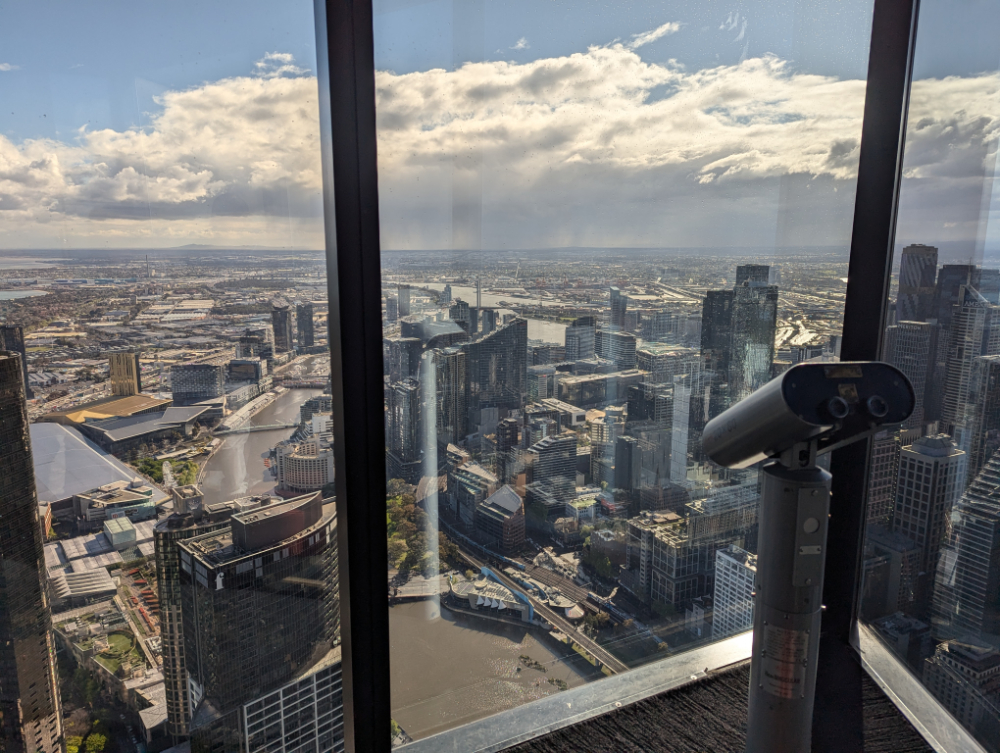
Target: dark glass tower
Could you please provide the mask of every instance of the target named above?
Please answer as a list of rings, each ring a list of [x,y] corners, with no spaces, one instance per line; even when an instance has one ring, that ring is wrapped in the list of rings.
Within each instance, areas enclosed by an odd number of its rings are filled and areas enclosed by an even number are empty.
[[[311,347],[315,345],[314,322],[314,305],[309,301],[308,303],[296,305],[296,320],[299,345],[303,347]]]
[[[733,402],[743,399],[770,380],[771,366],[774,359],[774,344],[776,325],[778,297],[778,287],[745,283],[735,289],[732,313],[732,344],[729,374]]]
[[[524,404],[527,394],[527,320],[518,318],[476,341],[461,346],[466,354],[466,392],[469,415],[467,427],[471,433],[481,424],[483,408],[505,408],[518,409]]]
[[[721,375],[723,379],[727,379],[732,343],[732,310],[734,298],[734,292],[730,290],[708,290],[703,303],[702,316],[701,347],[706,369]]]
[[[747,265],[738,265],[736,271],[736,279],[735,286],[737,287],[746,282],[755,283],[765,285],[769,284],[770,270],[770,266],[766,265],[749,264]]]
[[[610,322],[612,329],[620,329],[624,327],[628,301],[627,296],[623,295],[618,287],[610,287]]]
[[[902,252],[899,281],[899,290],[897,300],[897,320],[902,321],[925,321],[932,316],[932,307],[937,273],[938,251],[936,247],[919,244],[914,244],[904,248]]]
[[[58,753],[62,748],[61,712],[56,678],[55,653],[51,631],[51,614],[45,583],[44,556],[23,383],[23,369],[20,354],[0,350],[0,465],[3,469],[0,479],[0,749],[8,753]]]
[[[342,706],[327,677],[328,670],[339,672],[339,613],[335,524],[332,505],[323,505],[319,492],[232,516],[231,529],[179,542],[181,599],[186,660],[194,709],[191,725],[191,746],[194,753],[210,751],[342,750]]]
[[[274,337],[274,348],[275,352],[287,352],[292,350],[293,344],[293,328],[291,312],[289,306],[274,304],[273,309],[271,314]]]
[[[154,531],[154,542],[160,614],[163,668],[167,713],[167,731],[176,743],[187,736],[190,716],[190,700],[183,639],[183,624],[181,610],[179,553],[177,545],[182,540],[229,528],[232,513],[239,510],[235,503],[217,504],[208,509],[203,504],[203,496],[198,486],[186,485],[171,489],[175,512],[157,522]]]
[[[10,325],[0,325],[0,351],[9,351],[19,353],[21,360],[21,365],[23,374],[24,388],[26,399],[33,399],[33,393],[30,388],[28,377],[28,369],[24,337],[22,327]]]

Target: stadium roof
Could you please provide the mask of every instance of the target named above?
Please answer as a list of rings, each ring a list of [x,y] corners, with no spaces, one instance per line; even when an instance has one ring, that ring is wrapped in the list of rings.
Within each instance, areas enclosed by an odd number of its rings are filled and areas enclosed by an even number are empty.
[[[131,482],[137,475],[136,471],[125,465],[84,437],[76,430],[60,424],[50,423],[38,423],[29,426],[37,490],[40,503],[48,504],[70,498],[75,495],[118,481]],[[153,486],[152,500],[156,505],[165,500],[167,495]]]

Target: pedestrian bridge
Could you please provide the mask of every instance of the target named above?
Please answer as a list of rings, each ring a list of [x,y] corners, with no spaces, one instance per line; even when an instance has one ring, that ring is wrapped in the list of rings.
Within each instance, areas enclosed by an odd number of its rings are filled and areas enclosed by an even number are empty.
[[[282,429],[289,429],[298,427],[298,423],[274,423],[276,424],[256,425],[248,425],[233,429],[220,430],[213,432],[214,436],[221,436],[235,434],[239,434]]]

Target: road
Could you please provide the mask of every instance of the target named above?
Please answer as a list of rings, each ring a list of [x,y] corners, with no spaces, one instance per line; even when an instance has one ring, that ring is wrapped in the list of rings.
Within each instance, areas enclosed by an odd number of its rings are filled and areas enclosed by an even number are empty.
[[[628,672],[628,666],[594,641],[580,632],[566,619],[547,606],[526,594],[535,611],[543,617],[551,624],[569,636],[588,653],[614,673]],[[506,576],[498,568],[490,567],[503,585],[524,594],[525,589]],[[481,569],[485,564],[462,549],[461,539],[455,539],[462,557],[477,569]],[[429,494],[428,483],[429,479],[424,478],[418,486],[416,495],[419,503]],[[439,485],[442,477],[438,477]]]
[[[540,615],[552,625],[570,637],[588,653],[604,666],[614,673],[622,673],[628,671],[629,667],[604,648],[575,628],[568,620],[561,616],[552,609],[526,594],[536,613]],[[502,584],[513,591],[524,593],[525,589],[494,567],[489,567]],[[463,551],[462,556],[471,564],[479,570],[486,564],[479,561],[474,557]]]

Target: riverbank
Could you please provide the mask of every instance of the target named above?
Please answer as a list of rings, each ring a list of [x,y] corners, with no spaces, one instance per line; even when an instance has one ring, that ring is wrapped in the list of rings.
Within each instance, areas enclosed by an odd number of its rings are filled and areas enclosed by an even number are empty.
[[[287,391],[285,387],[276,387],[276,388],[252,400],[223,420],[218,427],[218,431],[228,431],[244,427],[252,418],[269,406],[283,394]]]

